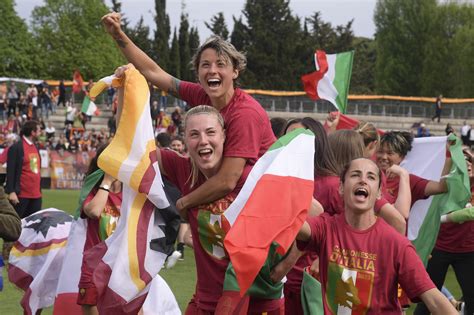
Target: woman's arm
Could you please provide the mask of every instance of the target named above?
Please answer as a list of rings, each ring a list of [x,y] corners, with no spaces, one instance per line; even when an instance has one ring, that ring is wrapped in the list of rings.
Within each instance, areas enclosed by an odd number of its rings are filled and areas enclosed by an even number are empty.
[[[411,206],[411,201],[412,199],[409,174],[404,168],[397,165],[393,165],[387,169],[386,173],[387,177],[398,176],[399,178],[399,184],[398,195],[397,199],[393,205],[395,209],[399,211],[403,218],[408,219],[409,214]]]
[[[382,206],[380,210],[378,215],[382,218],[391,226],[397,230],[400,234],[405,235],[406,231],[406,221],[405,219],[399,211],[394,206],[389,203],[387,203],[383,206]]]
[[[131,63],[143,74],[146,79],[161,89],[166,91],[174,96],[178,96],[179,84],[180,80],[175,78],[166,72],[145,53],[132,42],[123,31],[121,28],[121,14],[114,12],[102,16],[102,22],[108,32],[116,42],[122,53],[127,59]]]
[[[452,160],[450,157],[446,157],[446,159],[444,167],[441,175],[441,179],[438,183],[438,181],[429,181],[425,188],[425,196],[430,196],[447,192],[448,191],[448,187],[446,181],[446,177],[449,173],[451,169],[452,164]]]
[[[455,315],[459,314],[449,301],[438,289],[434,288],[427,291],[420,295],[420,298],[424,303],[433,315]]]
[[[98,189],[94,197],[86,204],[84,204],[83,209],[84,213],[88,217],[92,219],[99,219],[104,208],[107,202],[109,191],[102,189]],[[114,181],[113,177],[107,174],[104,174],[104,177],[100,185],[101,186],[108,185],[110,188]]]

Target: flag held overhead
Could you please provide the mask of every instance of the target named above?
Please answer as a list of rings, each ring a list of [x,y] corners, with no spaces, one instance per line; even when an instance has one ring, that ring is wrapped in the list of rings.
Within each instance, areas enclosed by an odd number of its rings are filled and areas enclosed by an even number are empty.
[[[331,102],[341,113],[346,113],[347,109],[347,99],[352,69],[354,51],[345,52],[336,54],[326,54],[324,51],[318,50],[314,53],[315,67],[316,71],[301,77],[304,89],[309,97],[314,100],[322,99]]]

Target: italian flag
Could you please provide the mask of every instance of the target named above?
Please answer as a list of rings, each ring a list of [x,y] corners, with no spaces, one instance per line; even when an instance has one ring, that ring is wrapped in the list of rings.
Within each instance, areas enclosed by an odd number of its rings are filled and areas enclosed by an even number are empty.
[[[439,181],[446,158],[446,140],[455,141],[455,144],[450,146],[450,150],[452,161],[452,165],[451,170],[446,179],[448,187],[448,192],[433,196],[427,199],[417,201],[410,210],[407,233],[408,238],[414,245],[418,254],[424,263],[426,265],[437,238],[440,226],[440,216],[454,210],[463,209],[471,197],[469,181],[466,164],[461,147],[461,140],[452,134],[450,137],[438,137],[416,138],[413,143],[413,147],[401,164],[408,172],[427,179],[432,180]]]
[[[301,129],[296,129],[275,142],[269,149],[257,162],[250,173],[240,193],[225,213],[231,227],[224,240],[224,244],[234,268],[241,295],[245,294],[252,284],[267,259],[270,248],[274,241],[278,246],[276,251],[280,254],[284,254],[291,245],[306,218],[307,212],[312,200],[314,185],[314,136],[309,130]]]
[[[81,112],[82,112],[89,116],[95,115],[96,116],[100,115],[100,112],[98,108],[94,102],[92,101],[90,97],[86,95],[84,98],[82,105]]]
[[[347,99],[352,69],[354,51],[332,54],[327,54],[323,51],[317,49],[314,55],[314,59],[316,71],[302,76],[301,79],[303,83],[304,89],[309,97],[314,100],[322,99],[331,102],[341,113],[346,113],[347,107]]]

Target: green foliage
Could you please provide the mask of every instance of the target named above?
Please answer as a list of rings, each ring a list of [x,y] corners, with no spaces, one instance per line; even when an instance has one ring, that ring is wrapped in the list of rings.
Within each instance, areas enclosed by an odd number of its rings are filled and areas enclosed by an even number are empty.
[[[123,64],[125,61],[121,56],[112,39],[104,31],[100,22],[101,17],[109,11],[103,2],[99,0],[46,0],[43,6],[35,7],[32,16],[32,22],[34,35],[39,47],[37,53],[39,60],[37,64],[43,77],[54,79],[70,79],[74,70],[78,68],[85,79],[98,79],[103,76],[110,75],[118,65]]]
[[[351,93],[356,94],[375,94],[375,75],[376,53],[376,44],[373,39],[363,38],[355,38],[353,42],[355,52],[350,89]]]
[[[199,33],[197,27],[191,27],[189,35],[189,43],[190,51],[191,55],[194,55],[195,51],[196,52],[200,45],[200,40]]]
[[[189,31],[189,27],[188,14],[183,11],[181,15],[180,25],[179,30],[179,35],[178,39],[180,56],[180,68],[181,72],[179,78],[183,80],[192,81],[194,77],[191,68],[190,64],[191,58],[191,52],[189,44],[189,37],[190,39]]]
[[[12,0],[3,0],[0,9],[0,70],[1,76],[22,77],[33,77],[40,76],[41,72],[36,69],[35,65],[37,48],[32,36],[29,32],[26,24],[16,13],[14,9],[15,2]]]
[[[149,56],[153,56],[154,52],[153,47],[153,43],[149,37],[150,32],[149,27],[144,24],[143,16],[141,16],[139,21],[134,28],[128,30],[128,35],[131,40],[142,50]]]
[[[298,68],[294,66],[295,62],[298,58],[297,43],[301,35],[299,19],[293,16],[290,9],[288,0],[248,0],[242,13],[247,18],[247,26],[242,28],[246,41],[243,49],[247,52],[248,64],[248,71],[242,79],[245,86],[250,86],[254,88],[272,89],[290,89],[301,88],[300,83]]]
[[[181,72],[180,63],[180,49],[177,34],[176,28],[175,27],[171,46],[170,55],[170,66],[168,70],[170,74],[178,78]]]
[[[206,27],[214,34],[217,35],[226,40],[228,39],[229,33],[225,20],[223,13],[224,12],[219,12],[211,18],[211,23],[205,22]]]
[[[376,75],[377,93],[401,95],[437,95],[441,93],[449,97],[472,97],[473,93],[472,69],[472,57],[474,53],[472,43],[474,8],[472,4],[456,2],[439,3],[434,0],[378,0],[374,17],[376,28],[377,56]]]
[[[155,8],[156,14],[155,19],[156,27],[153,45],[153,49],[154,53],[149,56],[159,63],[164,69],[168,69],[169,59],[169,41],[171,29],[170,28],[170,23],[168,14],[166,14],[166,0],[155,0]]]

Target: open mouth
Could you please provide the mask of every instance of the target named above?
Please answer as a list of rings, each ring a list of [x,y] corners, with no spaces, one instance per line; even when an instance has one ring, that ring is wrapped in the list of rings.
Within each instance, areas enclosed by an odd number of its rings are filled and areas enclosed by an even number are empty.
[[[212,152],[212,150],[207,148],[206,149],[202,149],[198,151],[199,156],[202,158],[207,158],[211,156]]]
[[[209,87],[214,88],[216,88],[220,86],[221,84],[221,80],[217,79],[209,79],[207,82]]]
[[[354,193],[355,196],[360,197],[364,199],[368,197],[368,191],[364,188],[357,188]]]

